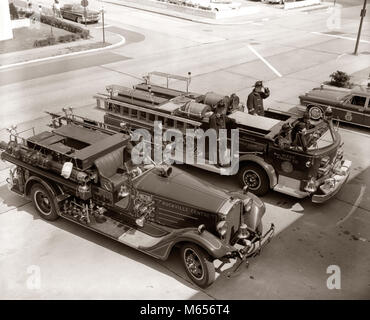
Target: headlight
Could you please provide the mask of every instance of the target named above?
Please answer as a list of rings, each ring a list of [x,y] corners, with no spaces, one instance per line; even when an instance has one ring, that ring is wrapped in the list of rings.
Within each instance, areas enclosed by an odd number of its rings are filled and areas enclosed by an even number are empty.
[[[320,166],[323,167],[325,167],[328,163],[329,165],[330,159],[330,157],[328,156],[324,156],[326,157],[321,158],[320,162]]]
[[[249,199],[248,201],[244,202],[244,209],[246,213],[247,211],[247,213],[251,211],[253,204],[253,199]]]
[[[220,237],[224,237],[226,235],[228,227],[228,223],[225,221],[221,221],[217,224],[216,228],[219,233],[222,236]]]
[[[304,189],[308,192],[311,193],[315,192],[317,190],[316,183],[315,179],[312,177],[307,183],[307,184]]]

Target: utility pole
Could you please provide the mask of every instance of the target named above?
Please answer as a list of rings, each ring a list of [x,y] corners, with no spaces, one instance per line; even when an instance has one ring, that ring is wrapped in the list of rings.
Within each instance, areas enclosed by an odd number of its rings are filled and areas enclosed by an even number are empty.
[[[87,26],[87,9],[85,5],[84,10],[85,24],[85,29]]]
[[[102,3],[102,23],[103,39],[103,45],[105,42],[105,30],[104,15],[104,7]]]
[[[359,45],[361,32],[362,28],[363,20],[366,14],[366,8],[367,0],[364,0],[363,8],[362,8],[360,16],[361,16],[359,28],[356,43],[355,48],[354,55],[357,55],[358,51],[358,47]]]

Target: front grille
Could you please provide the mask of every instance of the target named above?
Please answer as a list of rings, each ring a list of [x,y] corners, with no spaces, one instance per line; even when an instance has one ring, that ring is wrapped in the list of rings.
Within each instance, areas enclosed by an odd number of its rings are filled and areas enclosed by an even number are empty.
[[[242,205],[242,201],[238,200],[233,200],[232,207],[230,208],[228,214],[227,212],[226,220],[228,224],[228,230],[226,238],[226,240],[229,244],[231,238],[233,238],[238,231],[239,230],[242,212],[243,207]]]

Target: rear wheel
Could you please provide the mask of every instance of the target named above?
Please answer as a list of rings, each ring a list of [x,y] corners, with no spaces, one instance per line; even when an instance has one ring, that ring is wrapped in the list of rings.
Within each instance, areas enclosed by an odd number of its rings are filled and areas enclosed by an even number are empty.
[[[53,201],[53,197],[50,194],[46,189],[45,187],[40,184],[37,183],[32,186],[31,191],[31,199],[40,216],[44,219],[51,221],[53,221],[59,218],[55,205]]]
[[[82,22],[82,18],[81,17],[77,17],[76,20],[77,23],[81,24]]]
[[[188,243],[183,245],[181,249],[181,255],[183,263],[185,267],[186,272],[189,277],[194,283],[200,287],[205,288],[212,284],[215,279],[215,268],[211,259],[205,251],[195,244]]]
[[[259,196],[263,196],[268,192],[269,188],[269,179],[264,169],[259,166],[255,164],[247,164],[242,167],[239,171],[238,176],[239,181],[242,187],[248,186],[248,190],[255,194]]]
[[[308,111],[309,117],[313,120],[318,120],[322,118],[324,113],[323,109],[319,106],[310,106],[308,107]]]

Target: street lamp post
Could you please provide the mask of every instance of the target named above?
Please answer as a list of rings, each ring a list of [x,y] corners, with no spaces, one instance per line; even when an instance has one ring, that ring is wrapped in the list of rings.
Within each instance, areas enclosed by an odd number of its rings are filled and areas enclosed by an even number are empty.
[[[366,14],[366,8],[367,0],[364,0],[363,8],[362,8],[360,16],[361,16],[360,23],[358,31],[358,33],[355,48],[354,55],[357,55],[358,51],[358,47],[359,45],[361,32],[362,28],[363,20]]]

